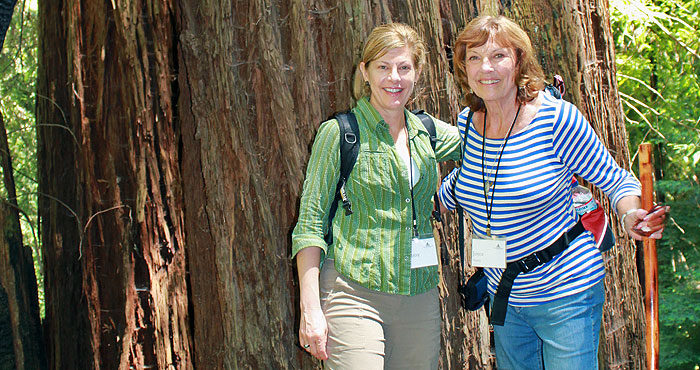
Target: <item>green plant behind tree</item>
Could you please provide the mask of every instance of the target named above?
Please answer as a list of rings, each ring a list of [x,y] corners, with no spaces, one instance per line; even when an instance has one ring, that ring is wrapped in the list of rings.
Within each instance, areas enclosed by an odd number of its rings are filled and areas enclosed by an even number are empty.
[[[3,115],[7,133],[14,173],[18,205],[21,211],[20,218],[25,246],[32,248],[39,292],[41,316],[44,316],[43,276],[37,225],[37,181],[35,99],[37,71],[37,45],[38,39],[36,29],[37,6],[35,1],[19,1],[16,6],[13,15],[0,56],[0,110]],[[4,186],[0,186],[0,196],[7,200],[7,192]]]
[[[655,166],[657,170],[657,199],[671,206],[671,219],[661,241],[657,243],[659,263],[660,321],[660,365],[662,369],[698,369],[700,365],[700,251],[698,247],[700,239],[700,187],[698,178],[700,158],[700,39],[700,2],[696,0],[675,1],[623,0],[611,0],[612,25],[616,44],[619,88],[625,114],[631,154],[635,155],[641,141],[655,144]]]

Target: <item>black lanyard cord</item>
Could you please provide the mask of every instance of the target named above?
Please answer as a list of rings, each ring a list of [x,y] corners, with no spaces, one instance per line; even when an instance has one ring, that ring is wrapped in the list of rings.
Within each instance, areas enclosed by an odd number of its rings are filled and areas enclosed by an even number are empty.
[[[410,185],[409,183],[411,198],[412,218],[414,238],[419,236],[417,224],[417,217],[415,209],[414,201],[413,182],[413,166],[411,150],[411,141],[409,135],[408,121],[406,118],[406,131],[408,148],[409,156],[409,177]]]
[[[510,127],[504,142],[503,146],[500,150],[493,180],[492,185],[488,186],[485,176],[485,164],[484,162],[485,154],[486,126],[487,110],[484,111],[483,131],[482,140],[482,179],[484,191],[484,197],[486,209],[487,221],[487,236],[491,236],[491,227],[490,222],[492,211],[495,192],[496,181],[501,160],[507,142],[516,122],[522,105],[519,103],[515,117]],[[491,188],[491,196],[490,205],[489,202],[487,192],[487,188]]]

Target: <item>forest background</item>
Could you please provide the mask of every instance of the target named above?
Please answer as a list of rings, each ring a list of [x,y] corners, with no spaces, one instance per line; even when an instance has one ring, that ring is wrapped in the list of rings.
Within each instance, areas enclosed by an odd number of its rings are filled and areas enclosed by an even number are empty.
[[[700,369],[700,220],[700,183],[698,177],[700,165],[700,103],[700,0],[610,0],[611,18],[617,58],[617,77],[629,138],[629,149],[634,161],[640,142],[652,142],[655,148],[656,188],[658,200],[671,206],[672,216],[663,238],[658,244],[659,261],[661,369]],[[37,0],[21,0],[17,4],[0,56],[0,111],[4,117],[17,190],[17,204],[21,211],[21,224],[25,246],[32,249],[38,286],[41,317],[44,317],[43,269],[40,240],[37,229],[37,213],[38,191],[36,126],[48,124],[35,121],[35,103],[43,97],[37,95]],[[1,194],[5,200],[9,194]]]

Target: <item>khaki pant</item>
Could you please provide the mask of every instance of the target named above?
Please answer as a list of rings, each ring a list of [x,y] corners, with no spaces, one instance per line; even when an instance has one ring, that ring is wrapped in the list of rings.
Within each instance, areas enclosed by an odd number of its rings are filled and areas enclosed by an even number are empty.
[[[324,364],[325,369],[339,370],[354,369],[418,369],[422,370],[437,369],[441,341],[440,334],[440,317],[439,298],[437,288],[416,296],[407,296],[384,293],[367,289],[340,275],[333,266],[333,260],[326,260],[320,276],[321,304],[328,323],[329,330],[327,347],[329,358]]]

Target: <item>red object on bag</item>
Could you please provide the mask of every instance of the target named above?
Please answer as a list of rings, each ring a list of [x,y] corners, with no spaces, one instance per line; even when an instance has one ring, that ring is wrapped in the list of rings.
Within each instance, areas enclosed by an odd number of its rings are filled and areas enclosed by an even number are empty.
[[[592,198],[592,194],[586,189],[581,188],[579,191],[585,190],[591,198],[586,204],[578,206],[577,211],[578,213],[585,212],[585,213],[580,214],[581,221],[585,229],[593,234],[596,243],[596,247],[602,252],[606,251],[612,248],[615,243],[614,236],[610,227],[607,216],[598,201]],[[578,183],[574,176],[571,180],[575,190],[579,184]],[[589,203],[590,202],[595,202],[595,208]]]
[[[596,201],[598,206],[596,209],[581,216],[581,220],[584,228],[592,233],[595,239],[597,248],[601,251],[605,251],[611,249],[614,244],[614,238],[608,222],[607,216],[597,200]]]

